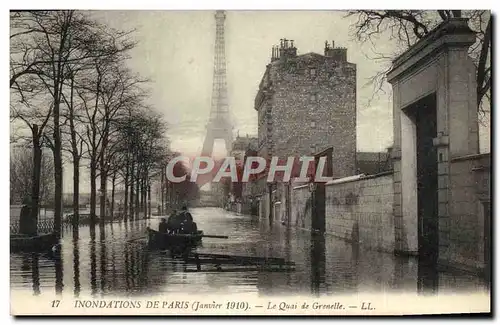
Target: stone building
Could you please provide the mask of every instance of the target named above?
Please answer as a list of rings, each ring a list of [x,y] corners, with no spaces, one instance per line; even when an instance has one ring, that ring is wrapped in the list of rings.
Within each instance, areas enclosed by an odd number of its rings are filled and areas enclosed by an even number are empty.
[[[248,134],[244,137],[240,137],[239,134],[233,142],[232,147],[230,151],[230,156],[235,157],[237,164],[241,169],[244,164],[244,161],[246,156],[249,151],[255,151],[257,148],[257,138],[251,137]],[[235,200],[241,200],[242,198],[244,184],[241,182],[233,182],[230,186],[230,192]],[[240,173],[243,171],[240,169]]]
[[[333,44],[325,43],[324,56],[313,52],[297,56],[297,49],[292,42],[283,38],[279,47],[273,47],[271,61],[267,66],[255,99],[255,108],[258,112],[258,154],[262,157],[277,156],[281,157],[310,155],[334,147],[333,176],[337,178],[355,174],[356,148],[356,65],[347,61],[347,48],[336,48]]]

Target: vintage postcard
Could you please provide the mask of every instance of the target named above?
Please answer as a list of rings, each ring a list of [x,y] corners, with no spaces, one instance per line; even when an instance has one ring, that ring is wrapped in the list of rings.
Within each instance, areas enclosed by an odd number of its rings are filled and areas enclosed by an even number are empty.
[[[309,10],[286,11],[221,10],[10,10],[10,309],[12,315],[188,315],[269,316],[312,315],[346,316],[491,313],[491,268],[492,264],[490,124],[492,23],[489,10]]]

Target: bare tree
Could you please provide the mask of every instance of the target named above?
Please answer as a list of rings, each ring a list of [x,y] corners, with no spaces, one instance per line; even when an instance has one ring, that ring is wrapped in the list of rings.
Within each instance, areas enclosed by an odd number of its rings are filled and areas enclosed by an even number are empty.
[[[22,146],[18,146],[11,149],[10,162],[10,191],[11,203],[20,203],[25,197],[33,197],[33,183],[34,167],[33,151],[28,147]],[[34,210],[39,211],[38,202],[42,205],[46,205],[52,200],[54,179],[53,181],[53,163],[51,159],[42,153],[40,162],[39,183],[41,184],[39,187],[39,198],[37,198],[37,206],[34,206]],[[37,213],[36,216],[34,220],[37,218]]]
[[[481,106],[485,99],[491,104],[490,98],[491,80],[491,46],[492,40],[491,35],[492,31],[490,10],[439,10],[435,11],[425,10],[355,10],[349,12],[348,17],[356,17],[357,21],[353,27],[354,36],[358,40],[364,42],[368,41],[374,43],[381,34],[387,33],[391,39],[396,41],[402,51],[411,46],[426,35],[441,22],[453,17],[469,19],[469,27],[477,34],[477,41],[470,49],[470,55],[473,59],[477,68],[477,104],[480,110],[486,110]],[[387,71],[390,67],[374,76],[371,81],[375,86],[377,90],[381,89]],[[383,60],[392,58],[385,54],[377,53],[376,59]],[[399,53],[392,53],[393,56]]]
[[[23,80],[17,79],[11,87],[11,105],[10,114],[12,123],[17,124],[21,123],[24,127],[19,134],[14,135],[15,139],[14,141],[26,148],[32,147],[32,155],[22,155],[23,158],[29,157],[31,160],[30,168],[23,167],[24,171],[29,171],[31,179],[29,183],[31,188],[30,194],[31,202],[30,219],[34,226],[38,217],[41,186],[45,186],[44,182],[48,180],[41,182],[42,174],[42,150],[46,128],[52,113],[52,108],[44,110],[39,107],[44,107],[46,99],[43,92],[35,77],[30,77]],[[28,198],[28,193],[23,193],[23,199]],[[21,132],[28,129],[30,133]],[[17,170],[16,166],[11,166],[15,170]],[[26,185],[26,182],[21,183]]]

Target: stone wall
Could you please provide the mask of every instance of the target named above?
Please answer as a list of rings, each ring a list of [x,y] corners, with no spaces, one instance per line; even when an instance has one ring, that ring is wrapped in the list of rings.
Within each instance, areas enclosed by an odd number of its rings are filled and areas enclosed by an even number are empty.
[[[373,249],[390,252],[394,251],[393,185],[393,179],[392,172],[388,172],[341,183],[326,185],[326,232],[335,236]]]
[[[482,270],[488,268],[485,252],[489,255],[489,235],[491,222],[490,205],[490,154],[483,154],[463,157],[452,159],[450,165],[450,189],[449,222],[440,221],[440,228],[449,235],[440,237],[440,258],[442,263],[454,267],[468,268],[472,271]]]
[[[439,224],[440,232],[439,242],[440,246],[439,259],[442,266],[471,271],[475,273],[488,271],[489,265],[489,257],[491,244],[490,233],[491,229],[490,154],[483,154],[452,159],[450,163],[449,205],[440,205],[440,209],[448,209],[449,219],[440,218]],[[394,208],[395,200],[392,171],[375,175],[334,181],[326,184],[326,197],[325,230],[327,234],[376,250],[388,252],[399,252],[396,242]],[[290,228],[311,230],[311,194],[308,184],[292,187],[291,195]],[[282,214],[283,203],[274,207]]]
[[[348,241],[357,243],[373,249],[390,252],[394,252],[393,193],[393,181],[392,172],[354,179],[340,180],[332,182],[326,185],[325,217],[326,233]],[[311,230],[311,193],[307,184],[293,187],[291,195],[291,212],[290,227]]]

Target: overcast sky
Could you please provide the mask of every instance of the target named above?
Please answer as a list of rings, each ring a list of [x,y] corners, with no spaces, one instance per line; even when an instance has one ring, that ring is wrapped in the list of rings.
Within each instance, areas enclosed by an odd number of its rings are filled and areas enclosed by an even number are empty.
[[[374,45],[368,42],[361,44],[353,39],[350,27],[354,22],[354,18],[345,18],[346,13],[341,11],[228,11],[226,18],[226,48],[228,96],[235,132],[257,136],[257,115],[253,106],[259,83],[270,59],[272,46],[278,44],[280,38],[293,39],[299,54],[314,52],[322,54],[325,40],[334,41],[336,46],[348,48],[348,61],[357,64],[357,151],[384,151],[392,142],[392,107],[390,86],[386,84],[383,92],[370,101],[374,94],[373,86],[366,86],[368,79],[384,68],[383,64],[372,59],[377,53],[393,53],[397,51],[395,44],[391,44],[384,34]],[[131,54],[130,67],[142,75],[152,80],[150,104],[163,114],[169,125],[168,137],[171,141],[172,149],[188,155],[197,155],[201,150],[210,109],[215,35],[214,11],[130,11],[101,11],[92,13],[95,17],[115,28],[125,30],[136,29],[134,36],[138,44]],[[71,174],[65,177],[65,191],[71,192]],[[215,153],[224,153],[223,141],[216,143]],[[82,192],[89,186],[82,184]],[[68,172],[72,169],[66,166]]]
[[[383,67],[365,57],[372,54],[371,45],[356,43],[349,35],[349,26],[353,19],[343,18],[346,12],[334,11],[325,12],[317,11],[229,11],[226,20],[226,52],[229,101],[236,133],[257,135],[257,119],[253,104],[260,80],[270,59],[272,45],[278,44],[280,38],[293,39],[300,55],[309,52],[323,53],[325,40],[335,41],[336,46],[348,47],[348,60],[358,65],[358,150],[383,150],[392,142],[391,105],[387,95],[367,107],[367,101],[373,94],[373,88],[363,86],[369,77]],[[139,44],[132,54],[131,67],[154,81],[151,102],[159,111],[163,112],[170,125],[169,135],[173,149],[189,154],[197,154],[201,149],[210,107],[212,84],[215,30],[215,20],[211,11],[170,12],[164,11],[109,11],[98,13],[99,18],[114,27],[124,29],[137,28],[136,37]],[[390,51],[389,44],[382,41],[378,50]],[[215,144],[219,150],[224,150],[223,142]],[[363,136],[368,130],[370,137]]]

